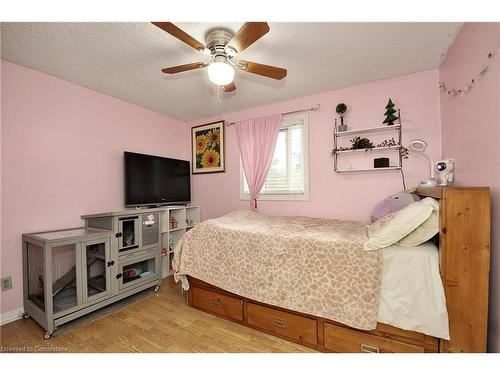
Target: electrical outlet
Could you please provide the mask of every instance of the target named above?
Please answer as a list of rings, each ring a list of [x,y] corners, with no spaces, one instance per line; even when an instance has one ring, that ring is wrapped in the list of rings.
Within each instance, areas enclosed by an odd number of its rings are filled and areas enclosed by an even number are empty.
[[[7,277],[1,279],[1,291],[5,291],[11,289],[12,289],[12,280],[11,276],[7,276]]]

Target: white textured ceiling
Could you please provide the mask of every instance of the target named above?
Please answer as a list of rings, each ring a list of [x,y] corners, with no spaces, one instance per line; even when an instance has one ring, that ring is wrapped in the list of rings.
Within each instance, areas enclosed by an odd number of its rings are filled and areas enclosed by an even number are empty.
[[[436,68],[461,27],[460,23],[289,23],[270,23],[270,32],[238,56],[246,60],[287,68],[288,75],[282,82],[237,70],[235,80],[238,89],[232,93],[221,93],[219,103],[216,86],[209,82],[205,69],[170,75],[162,74],[160,68],[204,60],[201,54],[150,23],[2,23],[1,36],[1,51],[3,59],[44,72],[49,74],[179,119],[188,121],[362,83]],[[207,30],[220,26],[236,31],[243,23],[176,23],[185,31],[204,44]]]

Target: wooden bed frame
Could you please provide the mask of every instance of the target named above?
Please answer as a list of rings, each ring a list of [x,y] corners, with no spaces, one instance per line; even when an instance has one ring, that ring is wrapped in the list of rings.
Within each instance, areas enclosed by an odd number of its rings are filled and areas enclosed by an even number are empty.
[[[190,288],[187,295],[187,305],[204,311],[321,351],[334,352],[472,352],[485,352],[487,339],[488,298],[490,257],[490,197],[489,188],[434,187],[436,188],[417,188],[417,194],[437,198],[440,202],[440,231],[439,240],[441,277],[444,287],[449,318],[450,340],[445,340],[379,323],[374,331],[362,331],[325,319],[269,305],[233,294],[189,276]]]

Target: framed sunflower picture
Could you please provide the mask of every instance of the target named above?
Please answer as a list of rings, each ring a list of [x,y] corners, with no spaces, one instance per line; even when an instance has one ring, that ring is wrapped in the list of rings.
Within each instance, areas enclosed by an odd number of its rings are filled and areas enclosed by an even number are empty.
[[[219,121],[217,122],[192,127],[192,174],[225,172],[224,153],[224,121]]]

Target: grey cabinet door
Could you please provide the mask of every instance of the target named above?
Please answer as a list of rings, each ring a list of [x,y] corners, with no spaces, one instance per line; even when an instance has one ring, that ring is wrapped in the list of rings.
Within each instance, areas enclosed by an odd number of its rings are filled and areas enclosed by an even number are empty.
[[[85,303],[97,300],[109,296],[111,292],[111,268],[114,263],[111,259],[110,238],[83,242],[82,249],[82,276],[83,302]]]
[[[118,243],[118,249],[121,253],[135,249],[140,248],[140,239],[141,235],[140,230],[140,215],[136,215],[138,216],[120,217],[118,219],[118,228],[119,232]]]
[[[81,241],[68,240],[66,241],[59,241],[45,246],[47,250],[46,263],[45,294],[51,296],[50,300],[50,308],[46,310],[46,315],[49,321],[55,318],[69,314],[81,308],[83,304],[82,285],[82,256],[81,258],[82,245]],[[49,302],[48,297],[46,302]]]
[[[160,278],[161,260],[161,256],[159,248],[155,248],[136,256],[127,258],[120,261],[118,267],[118,273],[116,276],[118,283],[118,291],[120,292]]]
[[[160,244],[160,215],[157,211],[153,213],[150,213],[141,215],[141,247],[148,247]]]

